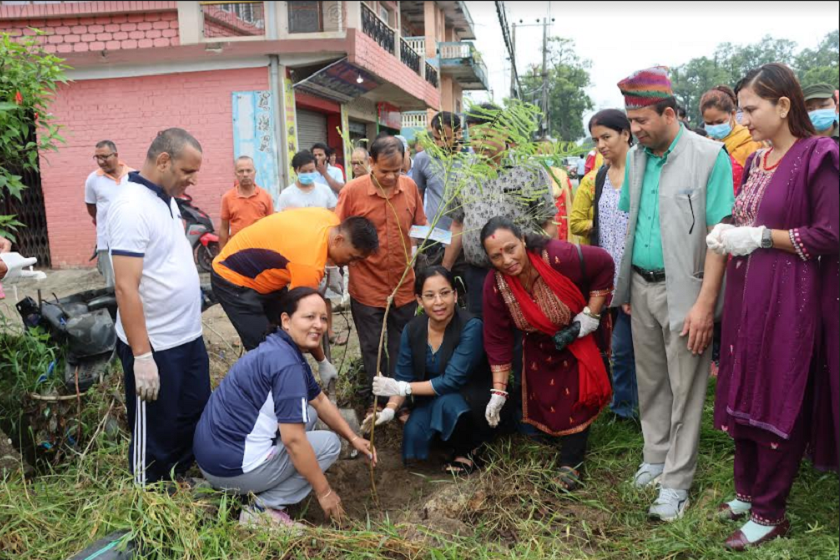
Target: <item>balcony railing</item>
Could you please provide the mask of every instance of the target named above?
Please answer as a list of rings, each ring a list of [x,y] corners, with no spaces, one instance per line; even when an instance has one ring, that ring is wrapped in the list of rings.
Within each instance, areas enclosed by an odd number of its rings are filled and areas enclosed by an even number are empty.
[[[487,87],[487,67],[472,42],[460,41],[458,42],[442,42],[438,44],[438,51],[441,63],[441,67],[446,71],[450,71],[454,68],[461,78],[465,78],[471,75],[470,84],[469,89],[483,89]],[[468,64],[469,72],[465,73],[467,68],[464,64],[465,60]],[[448,61],[456,61],[455,65]]]
[[[415,72],[419,74],[420,70],[421,58],[419,54],[403,39],[401,39],[401,60],[404,64]]]
[[[391,28],[371,10],[365,4],[361,4],[362,20],[362,29],[364,33],[370,37],[385,50],[393,54],[395,45],[395,31]]]
[[[441,59],[452,59],[469,58],[474,57],[472,53],[473,49],[472,44],[467,42],[443,42],[439,44],[439,55]]]
[[[426,81],[432,85],[436,88],[439,87],[438,73],[435,67],[426,62],[425,65],[425,75]]]
[[[403,129],[413,128],[426,129],[427,125],[427,111],[407,111],[402,113],[402,118],[401,125]]]
[[[407,42],[410,47],[421,57],[425,57],[425,45],[426,41],[425,37],[403,37],[403,40]]]

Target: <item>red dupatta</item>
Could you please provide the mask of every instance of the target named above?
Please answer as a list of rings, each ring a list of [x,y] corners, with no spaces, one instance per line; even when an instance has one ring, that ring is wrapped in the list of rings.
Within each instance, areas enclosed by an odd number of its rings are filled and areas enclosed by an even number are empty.
[[[611,388],[602,358],[592,335],[590,334],[571,343],[568,347],[577,360],[579,368],[579,401],[573,406],[577,409],[582,406],[600,410],[611,399]],[[532,252],[526,251],[530,261],[551,291],[576,315],[585,307],[586,302],[582,293],[574,283]],[[517,277],[502,275],[518,303],[527,322],[536,329],[552,337],[559,329],[552,323],[541,309],[531,298]]]

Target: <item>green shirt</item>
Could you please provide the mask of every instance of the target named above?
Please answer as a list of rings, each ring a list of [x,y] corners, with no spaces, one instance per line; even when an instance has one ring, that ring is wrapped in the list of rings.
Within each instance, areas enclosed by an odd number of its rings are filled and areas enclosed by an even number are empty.
[[[680,140],[684,128],[681,124],[679,132],[666,152],[661,156],[656,156],[649,148],[644,148],[647,158],[643,180],[638,219],[635,227],[632,265],[648,270],[664,270],[664,263],[659,216],[659,185],[661,173],[669,155]],[[706,227],[712,227],[731,214],[734,201],[734,192],[731,159],[725,150],[721,149],[709,178],[706,191]],[[630,154],[628,154],[627,165],[618,208],[625,212],[630,212],[630,182],[629,178],[630,164]]]

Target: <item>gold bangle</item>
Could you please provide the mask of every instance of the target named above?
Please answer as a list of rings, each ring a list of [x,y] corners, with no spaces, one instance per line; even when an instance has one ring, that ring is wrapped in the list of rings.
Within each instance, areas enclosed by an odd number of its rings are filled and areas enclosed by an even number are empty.
[[[327,497],[332,493],[332,489],[330,488],[327,493],[323,494],[322,496],[318,496],[318,499],[321,500]]]

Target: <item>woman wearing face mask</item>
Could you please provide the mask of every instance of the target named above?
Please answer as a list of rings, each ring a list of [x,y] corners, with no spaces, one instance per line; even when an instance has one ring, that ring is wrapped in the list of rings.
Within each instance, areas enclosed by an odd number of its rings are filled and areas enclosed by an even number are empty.
[[[483,228],[480,235],[483,247],[495,271],[487,275],[483,292],[484,344],[493,374],[493,391],[484,415],[492,428],[498,425],[501,411],[508,399],[507,385],[513,369],[515,331],[522,331],[522,369],[521,382],[521,404],[514,401],[506,406],[521,407],[521,421],[556,439],[560,447],[557,484],[569,492],[579,486],[589,429],[601,410],[610,400],[610,384],[599,348],[601,315],[612,289],[615,267],[611,257],[602,248],[581,247],[535,235],[523,235],[519,227],[506,217],[493,217]]]
[[[706,239],[711,250],[732,256],[727,267],[720,366],[714,414],[715,427],[729,434],[735,441],[734,479],[735,499],[720,506],[721,518],[735,520],[749,517],[749,521],[727,539],[726,546],[739,551],[787,534],[791,524],[785,517],[786,501],[810,437],[817,467],[836,468],[838,373],[838,271],[840,183],[838,179],[838,147],[831,139],[816,137],[797,78],[788,67],[773,62],[750,72],[736,87],[745,125],[755,141],[770,141],[772,148],[759,150],[746,161],[744,183],[732,209],[733,224],[716,226]],[[818,408],[822,397],[831,401],[826,408]]]
[[[710,138],[724,143],[730,156],[743,167],[748,157],[763,146],[760,142],[754,141],[746,127],[736,122],[736,114],[738,105],[734,91],[729,87],[722,84],[704,93],[700,101],[700,110],[705,124],[705,128]]]
[[[406,399],[410,398],[411,413],[404,427],[402,452],[404,461],[428,458],[430,445],[437,436],[451,449],[452,457],[444,469],[451,474],[470,474],[478,468],[477,449],[493,435],[484,418],[485,408],[490,398],[491,376],[483,349],[481,321],[457,306],[457,293],[452,272],[440,266],[432,266],[418,273],[414,288],[416,300],[424,311],[407,325],[402,334],[395,378],[380,376],[373,379],[373,394],[390,398],[385,409],[377,414],[376,425],[391,421]],[[364,422],[368,427],[372,418],[368,416]]]
[[[297,181],[282,191],[279,198],[278,211],[296,208],[315,207],[334,209],[337,204],[337,198],[334,192],[324,184],[316,181],[320,175],[316,169],[315,157],[307,150],[296,153],[292,160],[292,166],[297,176]]]
[[[605,165],[596,171],[594,192],[586,191],[576,196],[573,212],[579,231],[587,235],[591,245],[603,248],[609,253],[615,263],[620,263],[623,255],[629,214],[618,210],[618,202],[624,179],[627,154],[633,142],[628,119],[623,111],[608,108],[594,115],[589,122],[589,130],[597,149],[604,159]],[[638,399],[630,318],[622,309],[616,307],[614,317],[614,329],[612,337],[613,377],[613,399],[611,410],[619,419],[634,419],[637,415]]]
[[[285,527],[296,525],[285,511],[285,506],[299,503],[313,490],[325,514],[338,522],[344,513],[340,498],[330,487],[324,473],[338,458],[341,448],[339,436],[375,464],[376,457],[368,441],[353,432],[336,408],[321,391],[303,354],[319,346],[327,327],[327,309],[323,296],[311,288],[301,287],[291,290],[282,301],[281,327],[254,350],[244,355],[233,367],[210,398],[199,422],[194,438],[196,460],[206,479],[217,489],[230,490],[245,496],[252,494],[257,498],[251,507],[243,509],[240,520],[244,524],[258,522],[260,518]],[[319,417],[332,431],[312,431]]]

